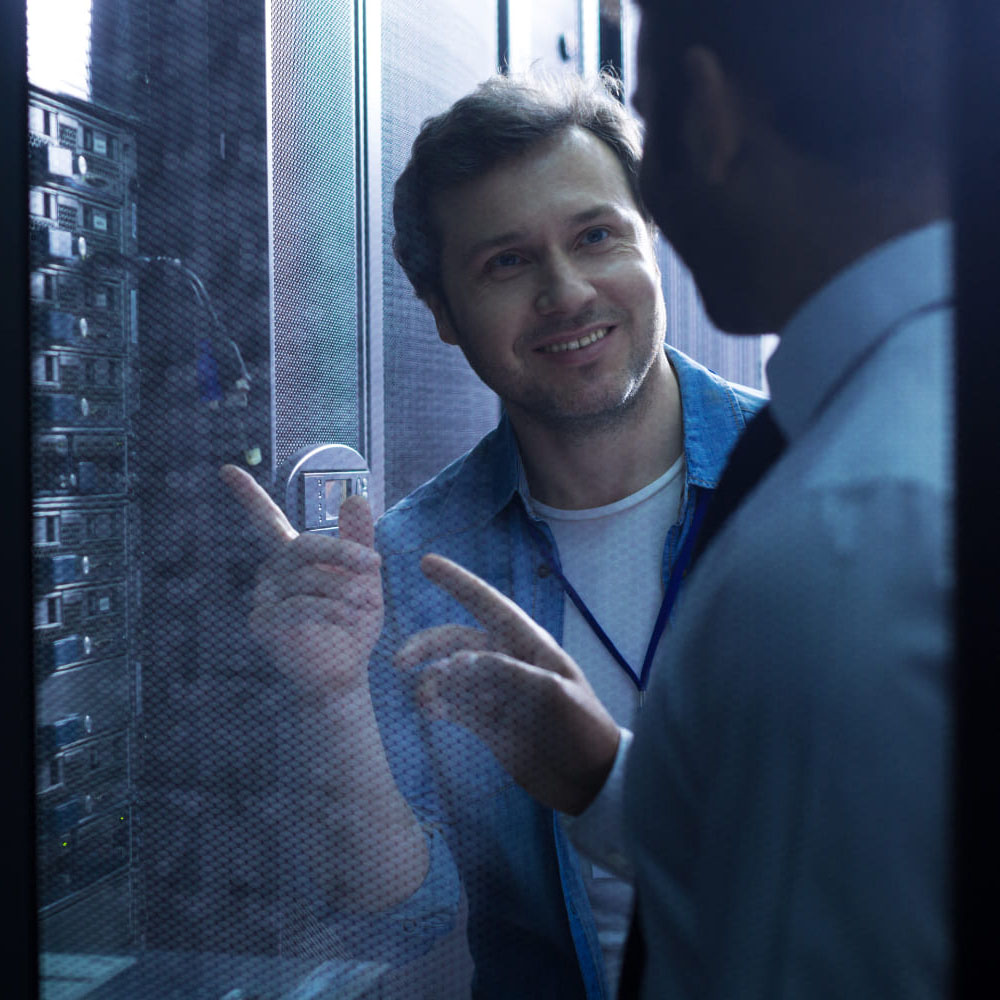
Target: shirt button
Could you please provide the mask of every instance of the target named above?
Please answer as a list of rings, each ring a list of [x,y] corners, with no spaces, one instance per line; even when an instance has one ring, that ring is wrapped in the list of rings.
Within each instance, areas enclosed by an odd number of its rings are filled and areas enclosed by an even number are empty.
[[[551,574],[551,569],[547,563],[540,563],[537,569],[537,576],[543,579],[547,578]]]

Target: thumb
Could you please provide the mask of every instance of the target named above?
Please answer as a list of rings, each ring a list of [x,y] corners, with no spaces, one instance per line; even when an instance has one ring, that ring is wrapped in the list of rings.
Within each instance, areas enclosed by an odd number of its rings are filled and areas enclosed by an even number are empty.
[[[374,524],[371,510],[366,498],[360,495],[352,495],[344,500],[339,509],[339,537],[359,544],[370,549],[374,548]]]

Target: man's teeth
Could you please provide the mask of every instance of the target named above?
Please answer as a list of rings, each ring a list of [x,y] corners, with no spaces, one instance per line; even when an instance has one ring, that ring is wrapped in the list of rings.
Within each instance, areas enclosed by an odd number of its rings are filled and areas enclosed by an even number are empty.
[[[609,331],[609,328],[601,328],[576,340],[544,346],[541,351],[548,353],[553,353],[576,350],[589,345],[605,337]]]

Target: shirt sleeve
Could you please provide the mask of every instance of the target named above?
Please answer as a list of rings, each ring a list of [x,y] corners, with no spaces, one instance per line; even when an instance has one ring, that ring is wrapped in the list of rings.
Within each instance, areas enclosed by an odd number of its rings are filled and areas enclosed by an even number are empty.
[[[597,796],[584,812],[575,817],[560,813],[560,819],[570,840],[577,849],[595,863],[609,870],[619,877],[628,880],[633,879],[633,871],[625,851],[624,796],[625,776],[633,735],[629,729],[620,728],[620,738],[614,763],[606,781]]]
[[[422,828],[428,852],[428,869],[424,879],[411,896],[391,909],[375,913],[343,912],[314,906],[313,912],[321,914],[318,921],[333,953],[385,965],[394,970],[407,967],[442,946],[451,936],[465,940],[463,889],[459,872],[443,831],[446,824],[414,706],[414,674],[394,669],[391,658],[406,636],[426,625],[415,614],[413,603],[419,590],[413,585],[420,569],[414,560],[394,559],[383,554],[384,566],[385,626],[371,658],[369,683],[382,743],[397,787]]]

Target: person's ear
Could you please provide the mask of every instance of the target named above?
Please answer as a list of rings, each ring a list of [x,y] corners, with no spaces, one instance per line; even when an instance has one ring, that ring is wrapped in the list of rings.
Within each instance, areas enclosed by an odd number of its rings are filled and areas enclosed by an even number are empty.
[[[683,124],[683,140],[690,164],[702,181],[712,186],[726,183],[744,140],[744,123],[740,96],[716,55],[711,49],[701,45],[692,47],[684,53],[683,69],[687,85],[687,101]]]
[[[437,295],[431,294],[425,299],[432,313],[440,339],[445,343],[451,345],[458,345],[458,339],[452,319],[450,310],[445,300]]]

